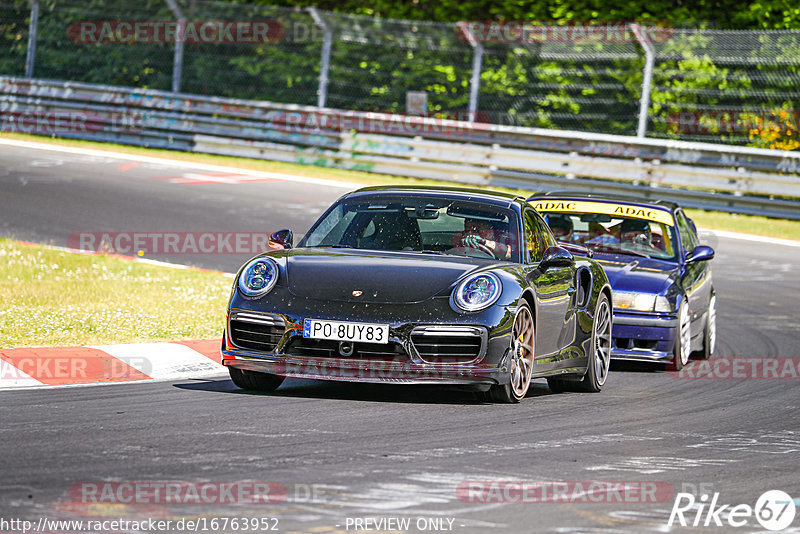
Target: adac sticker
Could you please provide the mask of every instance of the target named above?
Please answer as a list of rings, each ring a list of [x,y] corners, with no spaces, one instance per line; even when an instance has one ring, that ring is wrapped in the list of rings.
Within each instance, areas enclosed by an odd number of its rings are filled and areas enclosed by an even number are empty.
[[[675,226],[671,213],[667,211],[650,207],[643,207],[630,204],[583,201],[561,200],[541,200],[533,202],[533,207],[540,213],[552,212],[608,214],[612,216],[644,219],[664,224],[670,226]]]

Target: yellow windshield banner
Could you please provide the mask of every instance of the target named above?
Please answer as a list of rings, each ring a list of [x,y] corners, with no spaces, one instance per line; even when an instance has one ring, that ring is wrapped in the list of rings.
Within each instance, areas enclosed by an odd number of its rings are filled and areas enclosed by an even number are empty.
[[[589,201],[563,200],[538,200],[532,202],[533,207],[540,213],[556,212],[567,213],[587,213],[606,214],[617,217],[626,218],[637,218],[662,223],[669,226],[675,226],[672,214],[668,211],[651,207],[643,207],[630,204]]]

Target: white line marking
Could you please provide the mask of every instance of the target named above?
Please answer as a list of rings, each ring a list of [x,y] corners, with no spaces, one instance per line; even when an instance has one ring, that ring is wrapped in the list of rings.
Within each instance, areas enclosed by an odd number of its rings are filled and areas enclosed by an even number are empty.
[[[723,466],[727,463],[731,463],[737,461],[732,459],[691,459],[683,457],[631,457],[615,463],[602,465],[594,465],[583,468],[589,471],[622,471],[635,472],[645,475],[657,474],[669,471],[677,471],[688,470],[704,466]]]
[[[126,260],[148,264],[182,270],[195,270],[202,272],[218,273],[228,278],[235,278],[235,273],[222,272],[211,269],[201,268],[193,266],[160,261],[147,258],[143,258],[131,256],[119,255],[112,255]],[[101,255],[101,253],[90,250],[84,250],[37,243],[32,244],[51,250],[86,255]]]
[[[177,160],[167,158],[127,154],[110,151],[70,147],[7,139],[0,139],[0,144],[42,150],[46,150],[93,156],[105,157],[158,164],[165,164],[185,168],[208,170],[219,172],[227,172],[274,179],[349,189],[365,188],[366,184],[322,179],[262,171],[256,171],[245,169]],[[800,247],[800,241],[791,240],[702,228],[698,230],[715,233],[718,237],[754,241],[785,246]]]
[[[753,234],[746,234],[712,229],[700,228],[698,232],[707,232],[717,236],[718,237],[751,241],[784,246],[796,247],[800,247],[800,241],[799,241],[761,236]]]
[[[182,168],[196,169],[230,173],[275,179],[279,180],[341,188],[350,190],[365,187],[366,184],[331,180],[264,171],[258,171],[226,166],[183,161],[162,157],[144,156],[140,155],[120,153],[111,151],[71,147],[7,139],[0,139],[0,144],[32,149],[53,151],[84,155],[169,165]]]

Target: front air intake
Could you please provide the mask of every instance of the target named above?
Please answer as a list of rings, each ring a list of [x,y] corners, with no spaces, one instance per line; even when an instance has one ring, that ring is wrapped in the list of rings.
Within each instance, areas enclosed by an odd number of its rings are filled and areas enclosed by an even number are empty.
[[[232,344],[243,349],[270,352],[274,351],[285,332],[285,322],[282,317],[255,313],[238,312],[231,314],[229,326],[229,336]]]
[[[451,327],[431,326],[429,327],[417,327],[412,331],[411,339],[414,346],[421,359],[429,363],[465,363],[474,361],[482,357],[485,351],[487,334],[485,330],[477,327],[463,327],[457,326]]]

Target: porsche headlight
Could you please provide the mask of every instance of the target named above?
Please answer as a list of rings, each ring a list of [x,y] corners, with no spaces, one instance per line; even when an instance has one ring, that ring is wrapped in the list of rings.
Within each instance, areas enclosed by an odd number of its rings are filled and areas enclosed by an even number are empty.
[[[613,292],[613,304],[616,309],[650,312],[654,311],[661,312],[669,312],[673,311],[666,297],[659,295],[644,293],[618,292]]]
[[[241,273],[238,283],[239,290],[246,296],[252,298],[256,298],[266,295],[275,285],[277,281],[279,270],[277,265],[273,260],[266,258],[258,258],[248,263]]]
[[[455,290],[453,297],[457,306],[463,310],[472,312],[481,310],[490,306],[496,302],[502,292],[502,285],[499,278],[495,275],[491,273],[483,273],[471,276],[461,282]]]

